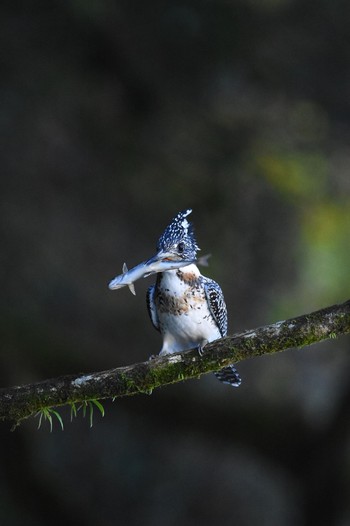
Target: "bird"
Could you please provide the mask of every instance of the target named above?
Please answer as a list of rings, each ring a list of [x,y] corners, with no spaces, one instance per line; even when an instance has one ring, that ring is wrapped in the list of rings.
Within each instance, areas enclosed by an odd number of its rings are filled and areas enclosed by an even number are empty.
[[[147,262],[153,266],[160,262],[177,265],[177,268],[171,268],[157,273],[155,283],[147,289],[147,307],[153,326],[162,334],[163,342],[159,355],[165,355],[175,353],[195,348],[201,353],[205,352],[205,345],[215,340],[226,336],[228,324],[227,310],[222,289],[214,280],[202,275],[198,267],[197,251],[200,250],[196,241],[193,225],[187,218],[193,209],[187,209],[178,213],[166,228],[157,243],[157,254]],[[237,387],[241,384],[241,378],[233,365],[229,365],[214,373],[217,379],[224,383]]]

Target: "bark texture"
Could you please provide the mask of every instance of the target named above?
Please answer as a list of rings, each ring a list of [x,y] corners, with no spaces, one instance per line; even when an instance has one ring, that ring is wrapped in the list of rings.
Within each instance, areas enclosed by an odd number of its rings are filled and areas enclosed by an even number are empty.
[[[208,344],[201,357],[196,349],[163,357],[158,357],[144,362],[100,372],[85,374],[68,375],[22,386],[0,389],[0,420],[10,420],[16,424],[43,409],[101,399],[121,397],[142,393],[150,393],[158,387],[196,377],[219,369],[227,365],[251,358],[274,353],[293,348],[299,348],[342,335],[350,332],[350,301],[294,318],[232,335]]]

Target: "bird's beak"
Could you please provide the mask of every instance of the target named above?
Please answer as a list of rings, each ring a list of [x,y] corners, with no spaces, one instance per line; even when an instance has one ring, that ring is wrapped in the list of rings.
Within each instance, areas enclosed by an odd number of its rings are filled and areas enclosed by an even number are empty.
[[[133,294],[135,294],[134,282],[141,278],[144,278],[150,275],[157,273],[180,268],[188,265],[194,262],[196,260],[184,260],[176,254],[170,252],[160,251],[154,256],[146,261],[141,263],[129,270],[124,262],[122,270],[122,274],[114,278],[109,284],[109,288],[113,290],[128,286]]]
[[[154,256],[145,262],[145,267],[148,267],[152,273],[161,272],[168,270],[175,269],[191,264],[194,260],[184,260],[172,252],[160,251]]]

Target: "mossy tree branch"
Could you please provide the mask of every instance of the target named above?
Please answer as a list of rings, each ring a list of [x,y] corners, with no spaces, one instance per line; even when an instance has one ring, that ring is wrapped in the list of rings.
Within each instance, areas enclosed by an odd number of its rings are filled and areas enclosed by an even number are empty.
[[[81,403],[94,400],[134,395],[138,393],[150,393],[155,388],[199,376],[206,373],[217,370],[227,365],[251,358],[282,351],[291,348],[302,347],[350,332],[350,300],[342,304],[333,306],[305,315],[229,336],[207,345],[201,357],[196,349],[163,357],[157,357],[146,362],[95,373],[63,376],[24,386],[0,389],[0,420],[12,420],[15,424],[45,408]]]

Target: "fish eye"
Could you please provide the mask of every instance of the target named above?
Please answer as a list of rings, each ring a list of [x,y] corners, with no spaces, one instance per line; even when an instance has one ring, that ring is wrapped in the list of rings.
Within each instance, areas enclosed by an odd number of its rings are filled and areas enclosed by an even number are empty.
[[[183,253],[183,252],[185,248],[185,244],[184,242],[180,242],[179,244],[178,242],[177,249],[179,253]]]

